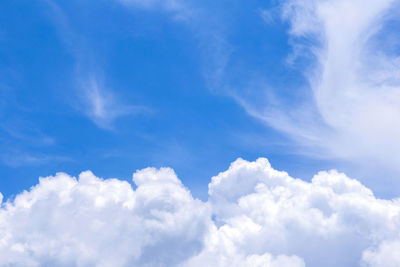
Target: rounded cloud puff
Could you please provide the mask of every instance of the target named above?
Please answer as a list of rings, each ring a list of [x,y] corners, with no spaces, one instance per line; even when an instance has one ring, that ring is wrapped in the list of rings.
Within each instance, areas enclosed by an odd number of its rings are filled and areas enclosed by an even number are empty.
[[[163,169],[157,170],[150,168],[134,173],[134,179],[139,187],[134,191],[129,183],[115,179],[103,180],[96,177],[90,172],[85,172],[80,175],[78,180],[60,172],[54,177],[40,179],[40,183],[29,191],[18,195],[13,202],[4,203],[0,213],[0,261],[0,265],[35,266],[144,266],[175,265],[201,251],[204,237],[211,223],[209,212],[206,204],[192,198],[189,192],[181,183],[171,169]]]
[[[170,168],[147,168],[136,172],[132,178],[138,188],[133,189],[128,182],[112,179],[105,180],[96,177],[90,172],[83,172],[77,179],[61,172],[53,177],[41,178],[39,184],[0,205],[0,266],[234,266],[400,266],[398,254],[400,239],[400,201],[376,199],[370,190],[357,181],[335,171],[318,173],[310,183],[290,177],[287,173],[274,170],[266,159],[261,158],[254,162],[237,159],[228,170],[214,177],[209,185],[209,200],[205,202],[193,198]]]

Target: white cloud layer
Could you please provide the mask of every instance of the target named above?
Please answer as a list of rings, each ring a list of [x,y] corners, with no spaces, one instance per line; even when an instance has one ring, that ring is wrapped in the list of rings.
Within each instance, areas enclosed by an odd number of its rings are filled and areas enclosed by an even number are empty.
[[[277,266],[400,266],[400,199],[386,200],[376,198],[370,190],[357,181],[335,171],[321,172],[308,182],[290,177],[287,173],[274,170],[266,159],[261,158],[254,162],[237,159],[228,170],[214,177],[209,185],[209,200],[205,202],[193,198],[170,168],[157,169],[147,168],[136,172],[133,177],[136,188],[132,188],[128,182],[115,179],[104,180],[96,177],[90,172],[83,172],[77,179],[61,172],[53,177],[41,178],[38,185],[16,196],[14,200],[3,202],[0,209],[0,266]]]

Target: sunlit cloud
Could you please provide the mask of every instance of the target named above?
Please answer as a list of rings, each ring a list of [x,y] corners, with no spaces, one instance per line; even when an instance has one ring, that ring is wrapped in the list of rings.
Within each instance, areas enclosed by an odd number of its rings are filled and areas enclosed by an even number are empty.
[[[54,177],[40,178],[39,184],[0,205],[0,265],[71,265],[75,266],[90,265],[113,266],[117,265],[156,266],[320,266],[398,266],[400,262],[397,252],[400,240],[400,199],[386,200],[376,198],[371,191],[356,180],[334,170],[317,173],[309,183],[290,177],[287,173],[273,169],[267,159],[261,158],[253,162],[238,159],[225,171],[212,178],[209,187],[209,200],[205,202],[195,199],[170,168],[147,168],[136,172],[133,176],[136,190],[128,182],[115,179],[106,180],[96,177],[90,172],[83,172],[77,179],[61,172]]]

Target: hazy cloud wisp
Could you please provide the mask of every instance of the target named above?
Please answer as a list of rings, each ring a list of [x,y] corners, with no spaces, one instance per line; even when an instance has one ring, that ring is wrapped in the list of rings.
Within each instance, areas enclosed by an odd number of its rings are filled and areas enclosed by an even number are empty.
[[[90,78],[81,83],[81,89],[78,94],[83,105],[79,106],[79,107],[95,124],[101,128],[112,129],[114,120],[122,116],[133,115],[149,111],[149,109],[143,106],[131,105],[127,105],[118,100],[114,93],[111,91],[106,89],[98,80],[95,76],[91,76]]]
[[[301,89],[306,100],[294,103],[290,106],[277,102],[275,97],[270,98],[262,108],[253,104],[249,99],[241,98],[240,101],[249,113],[265,121],[270,125],[288,134],[301,144],[308,147],[308,152],[325,157],[333,157],[360,162],[372,159],[376,164],[399,170],[400,152],[400,120],[400,57],[395,48],[399,46],[400,40],[397,28],[399,9],[399,2],[395,0],[352,0],[331,0],[325,1],[287,0],[282,5],[283,18],[289,22],[290,28],[289,34],[296,58],[306,53],[310,58],[304,73],[310,87]],[[301,47],[301,53],[295,52]]]

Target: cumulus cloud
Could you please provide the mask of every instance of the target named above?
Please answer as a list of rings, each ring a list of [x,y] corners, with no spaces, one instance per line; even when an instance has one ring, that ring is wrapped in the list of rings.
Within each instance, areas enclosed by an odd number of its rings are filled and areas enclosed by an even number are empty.
[[[295,58],[304,57],[307,63],[301,65],[309,86],[300,89],[303,101],[292,101],[291,105],[287,104],[289,100],[278,101],[280,96],[279,91],[273,98],[270,91],[267,104],[257,107],[250,98],[240,100],[249,113],[267,122],[274,127],[288,134],[301,144],[305,145],[319,155],[339,158],[356,161],[374,160],[377,164],[384,164],[399,171],[400,145],[398,137],[400,133],[399,121],[400,115],[400,71],[398,48],[400,37],[397,30],[399,6],[399,0],[329,0],[325,1],[313,0],[285,0],[282,5],[283,18],[290,23],[289,36],[290,42],[293,46],[294,54],[289,56],[289,61],[293,62]]]
[[[274,170],[266,159],[261,158],[254,162],[237,159],[228,170],[213,177],[209,185],[209,198],[206,202],[193,198],[188,189],[184,187],[171,168],[147,168],[136,172],[133,176],[135,190],[128,182],[115,179],[104,180],[95,176],[90,172],[83,172],[77,179],[61,172],[53,177],[41,178],[39,184],[0,205],[0,266],[94,266],[305,266],[398,266],[400,262],[397,251],[400,243],[400,199],[386,200],[376,198],[370,190],[357,181],[335,171],[320,172],[309,182],[290,177],[287,173]]]
[[[115,179],[103,180],[96,177],[90,172],[84,172],[76,179],[60,172],[55,177],[41,178],[39,184],[29,191],[18,194],[13,202],[3,203],[0,216],[0,266],[133,266],[172,266],[199,252],[202,245],[202,239],[210,224],[209,211],[206,204],[192,198],[189,192],[181,183],[171,169],[163,169],[157,170],[149,168],[135,173],[134,180],[138,187],[134,191],[129,183]]]
[[[365,251],[363,255],[363,262],[365,266],[382,267],[394,267],[399,266],[400,262],[400,256],[398,252],[400,251],[400,241],[398,240],[396,241],[390,241],[384,242],[380,245],[378,249],[374,250],[373,249]]]

